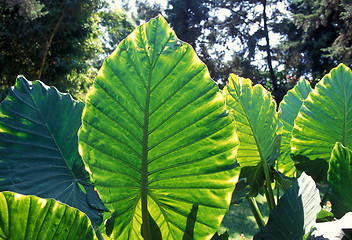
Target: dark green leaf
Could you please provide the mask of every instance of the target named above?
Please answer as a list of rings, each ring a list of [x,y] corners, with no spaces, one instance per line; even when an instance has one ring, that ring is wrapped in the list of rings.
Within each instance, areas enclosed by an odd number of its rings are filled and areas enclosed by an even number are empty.
[[[249,183],[245,178],[241,178],[236,184],[234,191],[232,195],[231,204],[239,204],[243,199],[247,197],[251,190],[249,184]]]
[[[226,231],[225,233],[218,235],[220,234],[216,233],[215,234],[211,239],[212,240],[228,240],[229,236],[228,232]]]
[[[291,187],[293,180],[293,178],[289,178],[285,176],[280,172],[274,171],[272,171],[274,179],[275,179],[278,184],[279,187],[285,192]]]
[[[285,193],[279,200],[277,205],[271,213],[270,213],[267,225],[260,230],[254,237],[254,239],[265,239],[280,240],[285,239],[289,240],[302,239],[306,233],[310,230],[311,226],[315,223],[317,213],[320,211],[320,199],[319,192],[312,178],[304,173],[302,173],[301,177],[295,181],[292,187],[288,190]]]
[[[162,236],[159,227],[151,216],[148,210],[149,225],[150,231],[150,236],[152,240],[162,240]],[[141,234],[144,239],[148,239],[143,235],[143,228],[146,227],[144,221],[141,226]]]
[[[29,82],[23,77],[19,77],[15,86],[11,88],[7,97],[1,104],[0,111],[0,191],[12,191],[23,194],[36,195],[43,198],[53,198],[81,210],[88,215],[94,225],[99,226],[102,221],[102,211],[104,207],[89,179],[89,174],[85,171],[83,162],[78,153],[78,140],[77,133],[81,123],[81,116],[84,104],[73,100],[70,95],[58,92],[56,88],[47,86],[39,81]],[[86,194],[82,191],[81,187],[85,188]]]

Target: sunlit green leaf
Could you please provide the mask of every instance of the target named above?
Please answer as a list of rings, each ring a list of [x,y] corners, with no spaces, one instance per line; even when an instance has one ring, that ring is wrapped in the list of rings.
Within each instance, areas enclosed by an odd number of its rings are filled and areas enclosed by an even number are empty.
[[[334,221],[335,219],[334,215],[333,213],[322,209],[317,215],[316,223],[317,221],[317,223],[326,222]]]
[[[86,106],[83,113],[83,123],[79,133],[80,152],[95,184],[106,206],[113,211],[112,216],[107,222],[107,231],[112,237],[120,239],[142,239],[140,232],[142,221],[141,199],[146,198],[150,215],[159,226],[163,239],[181,239],[186,235],[192,236],[196,239],[210,239],[218,228],[231,200],[231,195],[238,177],[238,165],[235,159],[238,142],[232,118],[226,113],[224,100],[215,83],[210,77],[206,67],[199,59],[190,45],[180,41],[162,17],[158,17],[139,27],[120,44],[111,56],[106,59],[94,84],[86,99]],[[193,227],[189,227],[188,215],[194,215]]]
[[[352,74],[351,69],[342,64],[335,68],[320,81],[304,102],[295,121],[292,134],[291,149],[294,159],[298,164],[296,167],[304,170],[311,175],[318,181],[326,179],[326,175],[328,168],[328,162],[330,158],[331,152],[336,142],[340,142],[346,147],[352,147]]]
[[[344,146],[340,143],[336,143],[331,154],[331,157],[329,165],[328,177],[328,181],[332,189],[333,190],[329,192],[332,205],[332,211],[337,218],[341,218],[343,216],[348,212],[352,212],[352,151]]]
[[[11,239],[22,240],[26,239],[30,240],[35,239],[82,239],[87,240],[92,239],[96,239],[94,231],[87,216],[78,210],[67,205],[58,202],[53,199],[44,199],[34,196],[27,196],[11,192],[0,192],[0,239]]]
[[[237,158],[241,166],[241,177],[245,177],[249,181],[252,191],[251,195],[256,195],[259,189],[263,186],[265,178],[264,172],[264,168],[268,169],[274,166],[279,150],[279,144],[277,132],[279,121],[278,115],[276,111],[276,105],[270,93],[264,89],[261,85],[255,85],[253,88],[250,80],[231,74],[229,80],[228,84],[224,91],[227,107],[230,113],[234,117],[236,124],[237,132],[240,142],[240,146],[238,151]]]
[[[294,88],[289,91],[285,96],[280,104],[280,121],[283,127],[282,129],[281,142],[280,156],[277,161],[278,161],[278,170],[286,176],[290,177],[294,177],[296,170],[294,161],[290,158],[291,148],[290,143],[292,135],[291,135],[295,120],[300,109],[304,101],[312,90],[308,81],[303,79],[296,84]]]

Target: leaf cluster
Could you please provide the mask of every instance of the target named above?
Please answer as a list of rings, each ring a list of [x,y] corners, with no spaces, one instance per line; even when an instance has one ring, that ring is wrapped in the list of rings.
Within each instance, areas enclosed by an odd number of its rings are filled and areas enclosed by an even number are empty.
[[[21,75],[0,107],[0,236],[4,238],[16,237],[25,239],[33,236],[92,239],[96,238],[133,239],[227,239],[229,235],[216,233],[231,202],[235,203],[244,198],[248,201],[260,229],[253,239],[300,239],[308,235],[318,216],[320,221],[331,219],[331,213],[320,212],[320,195],[313,178],[331,188],[323,198],[322,204],[329,198],[332,204],[332,212],[337,219],[351,211],[352,153],[350,149],[352,140],[351,115],[352,71],[342,64],[335,68],[312,90],[307,81],[301,80],[285,97],[278,110],[270,93],[261,85],[252,86],[251,80],[231,74],[224,90],[220,91],[210,76],[205,64],[201,62],[190,45],[179,40],[161,15],[134,30],[104,62],[84,103],[73,100],[71,96],[39,81],[29,82]],[[268,223],[263,221],[254,198],[258,194],[265,194],[270,212]],[[280,188],[284,193],[280,199],[275,199],[274,192]]]

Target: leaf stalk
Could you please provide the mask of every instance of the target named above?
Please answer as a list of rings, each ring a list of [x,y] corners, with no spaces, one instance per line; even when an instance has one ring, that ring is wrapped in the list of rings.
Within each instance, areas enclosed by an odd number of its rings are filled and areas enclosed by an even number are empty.
[[[95,232],[96,235],[98,240],[105,240],[105,239],[101,233],[100,229],[98,228]]]
[[[265,222],[261,214],[257,204],[254,198],[252,197],[247,196],[246,199],[249,205],[256,220],[257,224],[259,228],[259,229],[265,226]]]
[[[271,213],[275,206],[275,201],[270,178],[268,166],[265,164],[263,164],[264,172],[265,176],[266,186],[264,186],[266,191],[266,193],[265,195],[268,203],[269,209],[269,210]]]

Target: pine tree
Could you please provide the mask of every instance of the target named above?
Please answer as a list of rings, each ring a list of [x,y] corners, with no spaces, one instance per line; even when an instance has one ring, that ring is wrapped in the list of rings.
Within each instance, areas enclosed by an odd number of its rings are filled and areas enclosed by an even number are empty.
[[[307,0],[291,1],[289,9],[293,16],[292,18],[286,18],[282,23],[282,29],[287,39],[277,48],[281,51],[280,58],[290,74],[297,77],[304,76],[312,80],[319,79],[333,67],[342,62],[347,65],[351,66],[352,62],[352,5],[346,1],[340,0],[317,0],[313,1]]]

